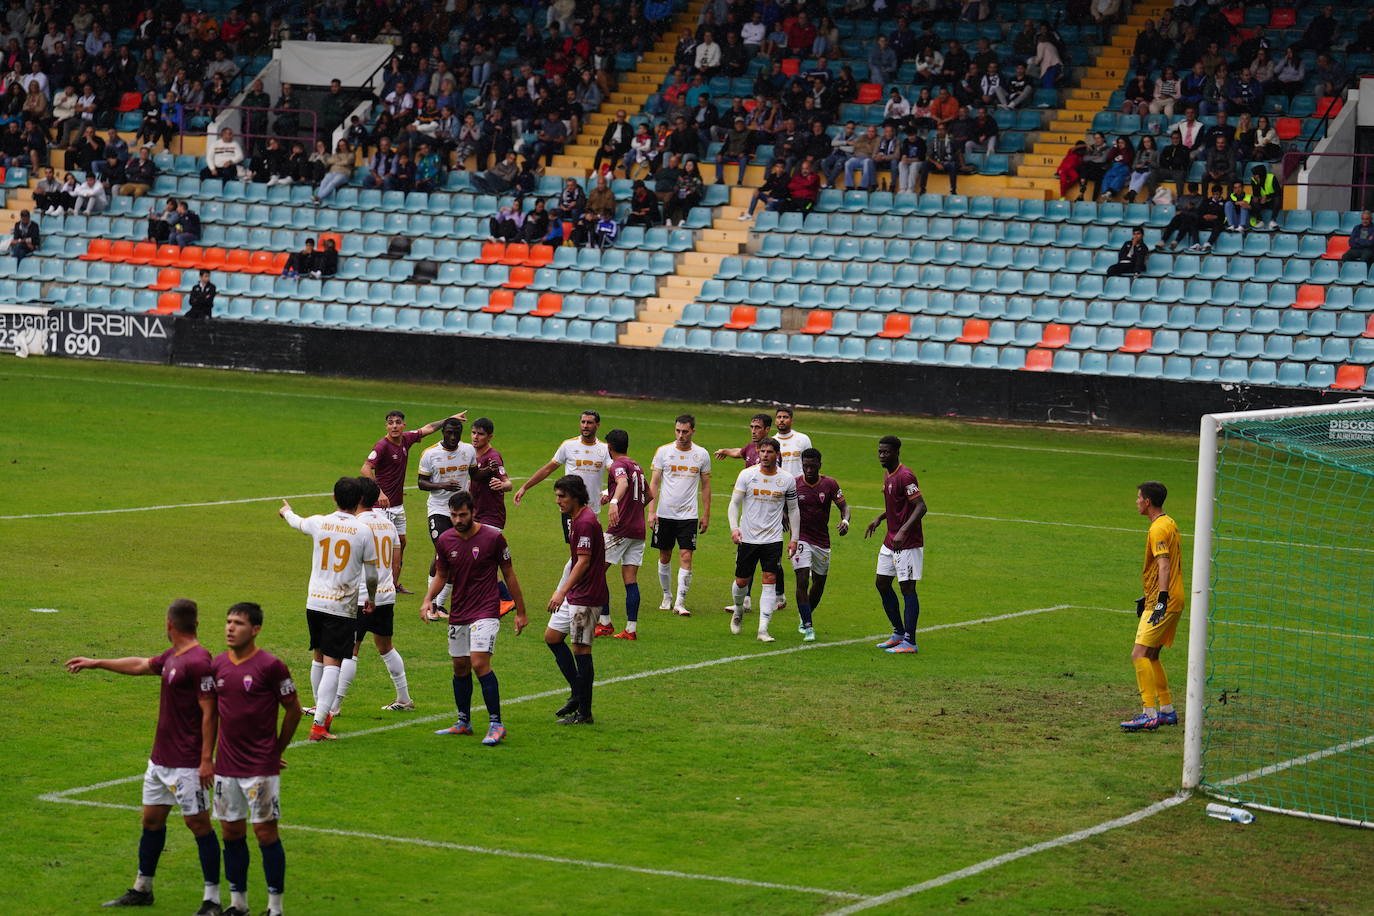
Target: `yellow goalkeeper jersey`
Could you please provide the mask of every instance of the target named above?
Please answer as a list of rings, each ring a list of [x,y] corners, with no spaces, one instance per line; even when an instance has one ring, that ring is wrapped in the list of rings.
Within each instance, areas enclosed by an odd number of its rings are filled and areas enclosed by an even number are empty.
[[[1160,588],[1158,581],[1157,558],[1163,556],[1169,559],[1169,580],[1166,587],[1170,597],[1167,612],[1181,612],[1183,605],[1183,584],[1181,572],[1181,552],[1180,535],[1176,522],[1166,513],[1151,522],[1147,536],[1142,574],[1143,590],[1148,604],[1153,603]]]

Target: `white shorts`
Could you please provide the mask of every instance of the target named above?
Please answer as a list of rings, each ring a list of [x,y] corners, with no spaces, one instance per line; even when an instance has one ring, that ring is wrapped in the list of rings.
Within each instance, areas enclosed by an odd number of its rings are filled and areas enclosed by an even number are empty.
[[[396,506],[384,507],[383,510],[389,519],[397,529],[398,536],[407,534],[405,509],[404,505]]]
[[[500,618],[484,618],[469,624],[449,624],[448,629],[448,646],[450,656],[456,658],[469,656],[474,652],[491,654],[494,650],[494,646],[500,627]]]
[[[142,793],[142,805],[147,806],[178,806],[183,816],[192,816],[208,811],[210,807],[209,791],[200,785],[198,768],[180,767],[167,767],[156,765],[150,759],[145,770]]]
[[[214,816],[217,820],[233,822],[247,820],[253,824],[280,820],[280,775],[245,777],[215,776],[215,778]]]
[[[830,548],[822,547],[803,541],[799,541],[796,553],[792,557],[792,566],[794,570],[809,569],[813,574],[823,576],[828,574],[830,563]]]
[[[644,550],[644,538],[638,540],[612,535],[607,532],[604,536],[605,558],[607,564],[638,567],[642,565]]]
[[[876,571],[878,576],[895,576],[899,582],[918,581],[922,579],[923,563],[923,547],[909,548],[895,551],[884,545],[880,547]]]
[[[600,613],[600,608],[571,605],[565,601],[551,617],[548,624],[549,628],[561,633],[567,634],[572,642],[581,645],[592,645],[596,620]]]

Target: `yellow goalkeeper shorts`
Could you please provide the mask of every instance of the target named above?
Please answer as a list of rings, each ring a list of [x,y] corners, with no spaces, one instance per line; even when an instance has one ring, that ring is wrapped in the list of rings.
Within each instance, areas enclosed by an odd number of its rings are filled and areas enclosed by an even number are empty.
[[[1134,643],[1154,648],[1172,647],[1181,612],[1166,612],[1163,619],[1158,624],[1150,625],[1148,612],[1140,616]]]

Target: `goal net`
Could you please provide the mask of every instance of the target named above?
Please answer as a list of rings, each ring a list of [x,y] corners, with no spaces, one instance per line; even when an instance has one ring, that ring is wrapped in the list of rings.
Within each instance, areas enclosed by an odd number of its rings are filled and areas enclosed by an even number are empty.
[[[1192,591],[1183,786],[1261,809],[1374,828],[1374,399],[1316,407],[1210,415],[1202,419]]]

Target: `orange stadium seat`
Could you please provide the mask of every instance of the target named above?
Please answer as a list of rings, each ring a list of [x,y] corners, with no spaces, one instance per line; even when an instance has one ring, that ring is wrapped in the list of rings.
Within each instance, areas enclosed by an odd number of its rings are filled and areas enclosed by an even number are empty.
[[[319,235],[317,241],[322,250],[325,240],[334,240],[336,251],[342,249],[343,242],[341,233],[337,232],[326,232]]]
[[[1374,315],[1371,315],[1367,322],[1366,328],[1362,336],[1366,338],[1374,338]]]
[[[534,267],[541,267],[546,266],[552,263],[555,255],[554,248],[548,245],[534,245],[529,247],[529,254],[523,263],[525,266]]]
[[[227,272],[242,272],[250,270],[251,252],[241,249],[232,249],[227,252],[225,264],[220,268]]]
[[[129,263],[137,265],[149,264],[155,258],[157,251],[157,243],[150,241],[145,241],[134,244],[133,253],[125,259]]]
[[[286,267],[289,262],[291,254],[288,252],[276,252],[271,255],[271,263],[268,272],[280,274]]]
[[[562,310],[563,298],[560,293],[548,292],[540,295],[537,306],[530,314],[539,317],[548,317],[556,315]]]
[[[503,242],[487,242],[483,244],[480,255],[473,261],[480,264],[488,264],[501,262],[505,255],[507,245]]]
[[[741,305],[734,308],[730,318],[724,325],[725,329],[736,330],[744,330],[753,326],[757,319],[757,310],[754,306]]]
[[[1337,368],[1336,378],[1331,387],[1340,390],[1358,390],[1364,386],[1366,377],[1366,367],[1357,365],[1342,365]]]
[[[967,319],[964,325],[963,333],[956,341],[960,343],[980,343],[987,339],[989,332],[989,321],[981,319]]]
[[[889,339],[902,339],[910,333],[910,316],[906,314],[893,313],[886,317],[883,328],[876,336]]]
[[[134,253],[134,242],[126,240],[119,240],[112,243],[109,254],[104,259],[119,263],[128,262]]]
[[[518,266],[511,268],[508,279],[502,286],[507,289],[522,289],[531,285],[534,281],[534,268],[523,266]]]
[[[514,294],[511,290],[505,289],[496,289],[491,291],[488,304],[481,311],[491,313],[501,313],[506,311],[512,307]]]
[[[833,313],[820,309],[809,312],[805,325],[800,329],[802,333],[814,335],[823,334],[829,331],[833,325]]]
[[[1153,341],[1153,332],[1148,329],[1133,328],[1126,331],[1123,346],[1119,348],[1121,352],[1132,353],[1145,353],[1151,348]]]
[[[496,263],[514,266],[519,265],[524,265],[529,257],[529,246],[525,243],[508,243],[503,253]]]
[[[196,266],[200,269],[218,270],[223,268],[226,261],[228,252],[224,249],[220,248],[205,248],[199,262]]]
[[[170,314],[180,312],[182,303],[182,297],[180,293],[171,291],[161,293],[158,299],[156,308],[152,311],[159,314]]]
[[[258,251],[250,253],[249,265],[246,270],[257,273],[271,272],[272,268],[273,253],[265,251]]]
[[[197,266],[204,254],[204,250],[201,246],[188,245],[181,248],[176,266],[184,268],[193,268]]]
[[[86,252],[78,257],[82,260],[104,260],[110,252],[111,246],[111,241],[106,239],[92,239],[88,244],[88,248]]]
[[[1280,139],[1289,141],[1297,139],[1302,130],[1302,119],[1293,117],[1279,117],[1275,124],[1275,129]]]
[[[782,73],[788,76],[797,76],[800,71],[801,60],[797,58],[789,58],[781,60],[781,69]]]
[[[855,100],[855,104],[873,104],[882,101],[882,85],[877,83],[862,83],[859,87],[857,96]]]
[[[173,289],[179,285],[181,281],[181,270],[177,268],[164,268],[159,271],[158,277],[156,282],[150,285],[149,289],[156,290],[169,290]]]
[[[1070,338],[1071,329],[1067,324],[1051,323],[1046,325],[1039,346],[1054,349],[1061,348],[1067,345]]]
[[[1326,287],[1310,284],[1303,284],[1298,289],[1295,303],[1291,303],[1292,307],[1300,309],[1318,309],[1324,304],[1326,296]]]
[[[1313,116],[1320,118],[1328,116],[1334,118],[1341,110],[1343,106],[1343,101],[1338,97],[1324,97],[1319,100]]]
[[[1028,351],[1026,361],[1023,369],[1027,371],[1049,371],[1052,365],[1053,359],[1052,353],[1048,350],[1036,348]]]
[[[1271,11],[1268,27],[1272,29],[1284,29],[1293,28],[1296,24],[1296,12],[1294,8],[1278,8]]]
[[[1328,239],[1326,252],[1321,256],[1325,259],[1341,259],[1349,249],[1349,237],[1346,235],[1330,236]]]
[[[179,262],[181,250],[179,246],[168,244],[163,244],[158,247],[157,252],[150,262],[152,265],[163,267],[176,265]]]

